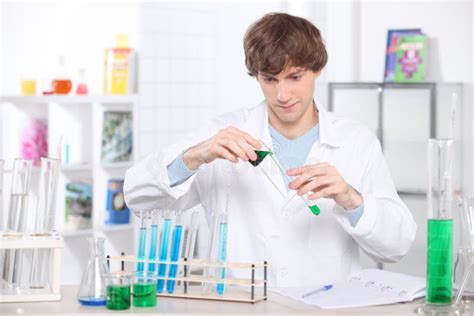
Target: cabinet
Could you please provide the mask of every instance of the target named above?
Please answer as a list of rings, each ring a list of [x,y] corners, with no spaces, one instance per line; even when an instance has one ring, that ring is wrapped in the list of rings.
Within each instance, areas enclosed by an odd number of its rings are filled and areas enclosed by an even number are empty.
[[[424,83],[408,84],[365,82],[352,82],[350,83],[330,83],[328,94],[329,102],[328,110],[359,120],[365,124],[376,134],[380,141],[396,187],[400,194],[425,195],[427,186],[427,139],[432,138],[447,138],[452,121],[451,117],[452,103],[457,102],[452,135],[455,141],[454,182],[457,190],[461,190],[462,184],[462,143],[463,110],[462,101],[463,87],[461,83]]]
[[[133,222],[125,225],[105,225],[107,190],[108,179],[123,179],[126,171],[133,164],[135,153],[138,153],[136,134],[136,117],[138,102],[138,97],[134,95],[120,96],[0,96],[0,157],[6,160],[4,210],[8,205],[8,197],[11,175],[12,159],[20,156],[21,135],[27,123],[34,119],[40,119],[47,122],[48,130],[48,156],[57,157],[59,142],[62,137],[62,155],[63,163],[59,177],[57,202],[56,223],[57,230],[63,234],[66,243],[63,264],[62,279],[63,283],[79,283],[81,275],[77,271],[83,271],[88,255],[87,242],[83,239],[88,236],[101,235],[106,237],[106,251],[112,253],[133,252],[134,243]],[[103,126],[103,117],[105,111],[132,112],[133,142],[132,159],[125,162],[101,163],[101,147]],[[92,228],[83,230],[73,231],[65,231],[65,184],[72,181],[86,182],[92,184]],[[34,214],[38,191],[39,168],[33,168],[31,179],[31,195],[28,208],[28,214]],[[69,162],[65,163],[65,147],[67,143],[69,154]],[[28,222],[28,228],[35,223]]]

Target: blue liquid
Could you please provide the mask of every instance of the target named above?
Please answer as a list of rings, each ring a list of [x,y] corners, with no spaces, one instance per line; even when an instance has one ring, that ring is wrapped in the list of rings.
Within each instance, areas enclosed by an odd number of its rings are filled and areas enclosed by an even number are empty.
[[[171,219],[165,219],[163,225],[163,229],[160,248],[160,258],[159,256],[160,261],[167,261],[168,256],[168,251],[169,237],[171,225]],[[166,273],[166,264],[162,263],[160,263],[158,269],[158,277],[165,277]],[[164,289],[164,285],[165,283],[163,279],[158,279],[157,284],[157,291],[158,293],[162,293]]]
[[[174,229],[172,242],[171,255],[170,262],[174,262],[178,261],[179,257],[179,253],[181,240],[182,230],[182,226],[180,225],[176,225]],[[168,277],[171,278],[175,278],[177,273],[177,266],[177,264],[170,265],[169,273]],[[168,280],[167,283],[167,290],[170,294],[174,292],[175,282],[175,280]]]
[[[153,261],[157,260],[156,259],[157,236],[158,231],[158,227],[157,225],[153,225],[151,226],[150,239],[150,245],[148,257],[149,259],[148,268],[148,272],[153,273],[155,272],[156,265]]]
[[[140,260],[144,260],[145,256],[146,233],[146,227],[141,227],[140,229],[139,238],[139,242],[137,259]],[[144,263],[143,261],[141,262],[137,262],[137,270],[138,272],[142,272],[144,269]]]
[[[106,304],[106,298],[105,296],[103,297],[96,298],[94,297],[86,297],[80,298],[78,299],[81,305],[86,306],[105,306]]]
[[[226,260],[227,238],[227,223],[221,223],[220,226],[219,238],[218,251],[218,261],[225,264]],[[224,294],[225,285],[220,283],[218,283],[216,289],[217,293],[220,295]],[[225,279],[225,268],[221,268],[221,279]]]

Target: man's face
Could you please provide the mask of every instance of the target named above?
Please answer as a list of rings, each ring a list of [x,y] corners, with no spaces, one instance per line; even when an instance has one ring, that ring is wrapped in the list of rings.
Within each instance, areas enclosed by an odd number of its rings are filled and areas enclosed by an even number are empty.
[[[320,72],[316,73],[310,70],[306,70],[296,67],[287,67],[282,72],[275,76],[259,72],[257,76],[257,80],[261,87],[267,103],[269,107],[270,117],[277,120],[282,124],[287,125],[296,124],[300,119],[304,115],[310,111],[313,103],[314,83]]]

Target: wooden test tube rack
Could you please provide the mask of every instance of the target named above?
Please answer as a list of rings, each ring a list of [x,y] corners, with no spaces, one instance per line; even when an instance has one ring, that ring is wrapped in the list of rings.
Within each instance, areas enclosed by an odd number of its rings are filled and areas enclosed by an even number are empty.
[[[123,254],[119,256],[107,256],[107,262],[110,268],[110,261],[117,261],[121,262],[121,271],[114,273],[121,274],[125,273],[124,268],[126,262],[136,263],[141,262],[145,264],[151,263],[183,266],[183,276],[173,278],[156,276],[157,280],[173,280],[182,284],[183,288],[175,288],[174,293],[157,293],[157,296],[166,297],[225,301],[253,303],[259,302],[267,299],[267,273],[268,265],[266,261],[262,263],[221,263],[195,259],[191,260],[184,258],[176,262],[155,260],[153,261],[145,259],[140,260],[133,256],[127,256]],[[232,278],[217,279],[214,277],[205,277],[201,275],[194,275],[188,273],[190,266],[205,268],[213,268],[238,269],[249,270],[249,278],[242,279]],[[214,291],[209,294],[201,293],[201,286],[190,286],[190,283],[207,284],[215,284],[234,285],[230,287],[226,287],[225,294],[219,295]],[[263,269],[263,279],[257,280],[255,274],[257,269]],[[257,293],[256,289],[261,286],[263,287],[262,293]],[[242,289],[242,287],[250,287],[250,293]]]

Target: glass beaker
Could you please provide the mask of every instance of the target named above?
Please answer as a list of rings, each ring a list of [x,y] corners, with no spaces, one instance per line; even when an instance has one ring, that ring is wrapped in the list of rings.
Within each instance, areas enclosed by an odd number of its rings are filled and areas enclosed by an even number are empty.
[[[428,177],[429,179],[427,191],[427,260],[426,293],[426,305],[421,308],[417,313],[426,314],[430,314],[438,312],[453,312],[457,309],[451,305],[452,300],[453,278],[453,218],[452,214],[453,200],[452,177],[452,158],[453,139],[430,139],[428,142]]]
[[[26,221],[28,205],[29,182],[32,160],[14,159],[13,166],[11,192],[9,206],[9,210],[6,231],[9,233],[26,233]],[[6,282],[7,286],[18,286],[21,278],[23,255],[24,251],[20,249],[7,249],[5,253],[3,274],[3,278]]]
[[[138,307],[151,307],[156,306],[157,279],[155,274],[151,273],[140,272],[136,274],[133,278],[133,285],[132,289],[133,297],[133,306]]]
[[[100,237],[96,238],[88,238],[90,250],[90,257],[83,275],[78,295],[78,299],[81,304],[85,306],[106,306],[106,290],[104,278],[108,271],[104,255],[104,245],[105,239]]]
[[[106,305],[107,309],[114,310],[125,310],[130,308],[131,298],[131,294],[130,279],[131,275],[127,274],[119,273],[112,273],[105,276],[107,287],[107,301]]]

